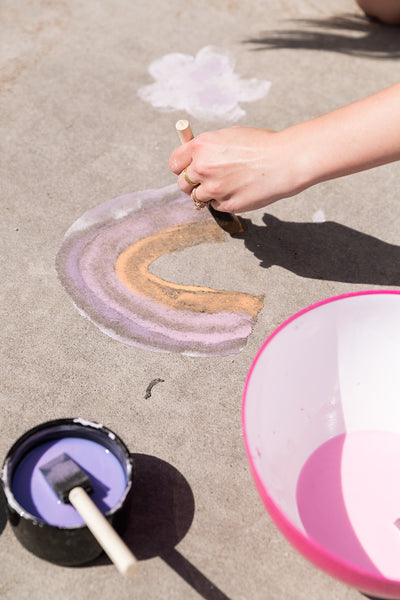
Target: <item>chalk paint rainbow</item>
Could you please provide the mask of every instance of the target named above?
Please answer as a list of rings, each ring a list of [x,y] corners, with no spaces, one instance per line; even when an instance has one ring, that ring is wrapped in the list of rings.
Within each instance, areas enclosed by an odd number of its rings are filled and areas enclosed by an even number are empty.
[[[240,352],[252,330],[257,316],[263,305],[263,298],[239,292],[226,291],[194,286],[185,286],[163,280],[149,271],[150,265],[160,256],[206,242],[222,242],[229,238],[209,216],[208,211],[194,211],[192,201],[175,184],[163,188],[142,191],[115,198],[88,211],[74,223],[66,233],[56,257],[57,275],[79,311],[109,336],[127,344],[154,351],[178,353],[195,356],[210,356],[227,355]]]

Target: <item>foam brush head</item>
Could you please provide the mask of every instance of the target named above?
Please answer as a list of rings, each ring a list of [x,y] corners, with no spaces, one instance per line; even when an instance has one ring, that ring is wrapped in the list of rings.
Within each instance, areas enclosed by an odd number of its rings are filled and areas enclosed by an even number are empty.
[[[59,499],[64,503],[69,503],[69,494],[72,489],[76,487],[82,487],[88,494],[93,491],[92,485],[88,475],[67,453],[62,453],[41,467],[39,467],[47,482]]]

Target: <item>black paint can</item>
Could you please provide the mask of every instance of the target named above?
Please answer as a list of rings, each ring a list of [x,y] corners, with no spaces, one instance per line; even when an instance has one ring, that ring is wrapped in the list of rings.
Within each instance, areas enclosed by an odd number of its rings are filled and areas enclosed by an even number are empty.
[[[46,519],[45,511],[39,512],[32,492],[33,484],[21,469],[26,469],[26,473],[32,473],[32,482],[41,456],[60,445],[70,441],[73,447],[78,447],[81,453],[80,459],[85,460],[85,443],[89,449],[99,446],[104,453],[104,460],[96,461],[96,468],[103,468],[100,463],[107,465],[109,460],[117,467],[122,487],[116,503],[109,507],[105,505],[102,510],[108,520],[118,533],[122,534],[127,524],[133,487],[133,461],[128,449],[121,439],[105,426],[79,418],[66,418],[45,422],[29,430],[16,441],[7,454],[2,467],[1,480],[8,520],[17,538],[26,549],[43,559],[63,566],[78,566],[92,561],[102,553],[102,548],[84,523],[56,523]],[[107,470],[97,483],[103,489],[108,490]],[[52,492],[43,488],[44,495]]]

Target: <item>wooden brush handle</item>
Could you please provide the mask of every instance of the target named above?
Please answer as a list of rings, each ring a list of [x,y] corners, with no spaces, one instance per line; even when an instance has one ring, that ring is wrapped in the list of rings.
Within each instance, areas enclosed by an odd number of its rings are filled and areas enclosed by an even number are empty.
[[[193,139],[194,136],[189,123],[187,120],[181,119],[183,120],[179,120],[176,124],[176,129],[181,142],[183,144]]]
[[[92,533],[121,574],[128,576],[132,575],[137,569],[137,560],[124,542],[97,507],[82,487],[76,487],[71,490],[69,494],[69,500],[81,516]]]

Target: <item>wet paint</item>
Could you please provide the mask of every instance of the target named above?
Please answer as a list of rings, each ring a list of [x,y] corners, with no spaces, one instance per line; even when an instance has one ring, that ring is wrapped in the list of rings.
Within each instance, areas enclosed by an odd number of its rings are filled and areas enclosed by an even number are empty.
[[[322,445],[309,457],[300,474],[297,487],[297,505],[303,525],[308,535],[325,549],[349,564],[367,572],[376,573],[397,581],[400,577],[400,567],[398,559],[400,548],[400,533],[396,523],[400,515],[400,484],[393,467],[400,459],[400,435],[386,431],[365,430],[352,432],[334,437]]]
[[[155,351],[179,353],[196,356],[213,356],[237,353],[243,348],[263,305],[263,297],[243,293],[193,286],[185,286],[162,280],[149,271],[149,266],[160,256],[206,242],[222,243],[229,238],[205,212],[193,210],[193,202],[174,185],[159,189],[137,192],[111,200],[85,213],[67,232],[56,258],[57,273],[63,285],[79,310],[104,332],[114,338],[128,344]]]
[[[17,502],[28,512],[49,524],[64,527],[73,527],[84,523],[79,514],[71,504],[62,502],[50,487],[39,468],[64,452],[76,461],[89,475],[93,489],[91,498],[101,511],[105,513],[118,503],[126,488],[126,478],[120,462],[112,452],[100,444],[91,440],[75,437],[67,437],[59,440],[49,441],[39,445],[30,451],[22,460],[15,470],[13,477],[11,489]]]

